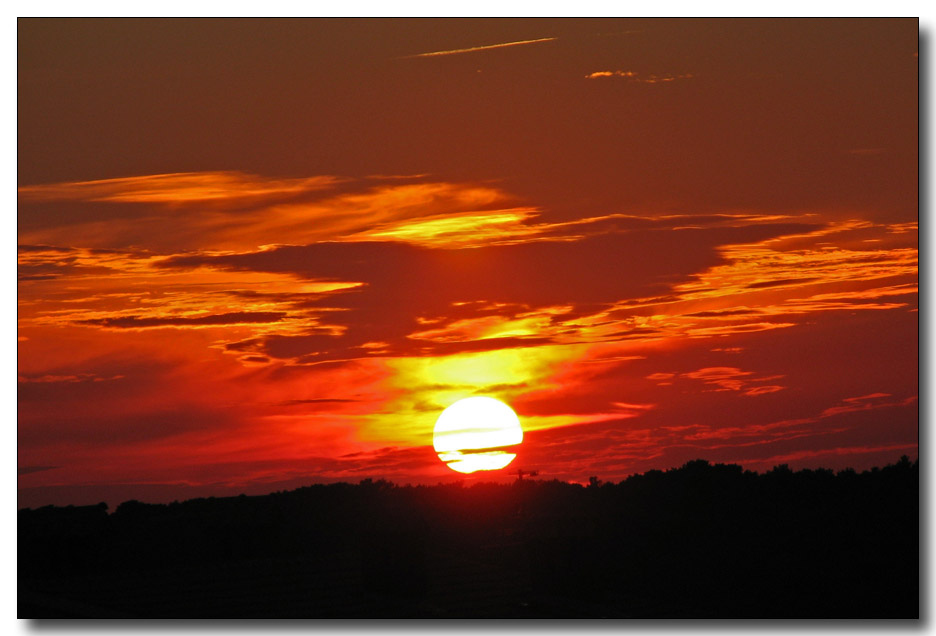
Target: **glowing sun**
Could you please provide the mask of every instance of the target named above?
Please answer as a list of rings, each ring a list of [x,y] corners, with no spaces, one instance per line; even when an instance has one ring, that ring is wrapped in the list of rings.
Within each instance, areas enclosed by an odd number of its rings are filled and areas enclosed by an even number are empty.
[[[523,433],[518,417],[508,405],[496,399],[488,397],[469,397],[453,403],[441,413],[434,426],[433,445],[441,460],[454,470],[461,473],[471,473],[481,470],[493,470],[505,468],[517,455],[508,451],[522,441]]]

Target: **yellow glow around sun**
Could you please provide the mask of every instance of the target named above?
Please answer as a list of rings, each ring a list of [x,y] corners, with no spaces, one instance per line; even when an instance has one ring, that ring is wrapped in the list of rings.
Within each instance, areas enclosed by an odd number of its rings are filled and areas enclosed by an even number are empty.
[[[433,445],[441,460],[458,473],[471,473],[481,470],[494,470],[506,467],[517,455],[504,449],[521,443],[523,434],[519,419],[511,408],[499,400],[488,397],[470,397],[458,401],[446,408],[436,421],[433,437]]]

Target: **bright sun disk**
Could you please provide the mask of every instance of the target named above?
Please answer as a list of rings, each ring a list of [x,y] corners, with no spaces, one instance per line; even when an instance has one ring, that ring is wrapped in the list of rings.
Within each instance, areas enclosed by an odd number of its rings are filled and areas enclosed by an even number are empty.
[[[461,473],[471,473],[481,470],[497,470],[505,467],[517,456],[508,449],[522,442],[523,434],[519,419],[511,408],[499,400],[488,397],[470,397],[455,402],[441,413],[434,427],[433,445],[441,460],[454,470]]]

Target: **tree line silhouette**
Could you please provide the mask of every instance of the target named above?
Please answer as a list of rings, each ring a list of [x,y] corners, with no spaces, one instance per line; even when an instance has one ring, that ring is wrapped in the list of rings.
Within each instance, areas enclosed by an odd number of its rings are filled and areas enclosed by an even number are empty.
[[[399,486],[383,480],[310,486],[262,496],[211,497],[161,505],[127,500],[109,514],[106,505],[29,508],[18,512],[19,617],[92,616],[107,611],[142,617],[346,617],[397,616],[790,618],[919,617],[919,466],[905,457],[895,464],[867,471],[791,470],[784,464],[762,474],[699,459],[667,471],[654,470],[611,484],[592,477],[588,485],[527,479],[510,484],[459,483],[431,486]]]

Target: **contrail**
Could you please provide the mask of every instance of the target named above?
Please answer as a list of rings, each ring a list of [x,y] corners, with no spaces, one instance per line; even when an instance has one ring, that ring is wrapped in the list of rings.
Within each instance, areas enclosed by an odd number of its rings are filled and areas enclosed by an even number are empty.
[[[406,59],[424,57],[452,55],[501,48],[506,47],[537,43],[557,40],[557,37],[551,37],[537,39],[518,41],[460,49],[430,52],[402,57],[397,59]]]

